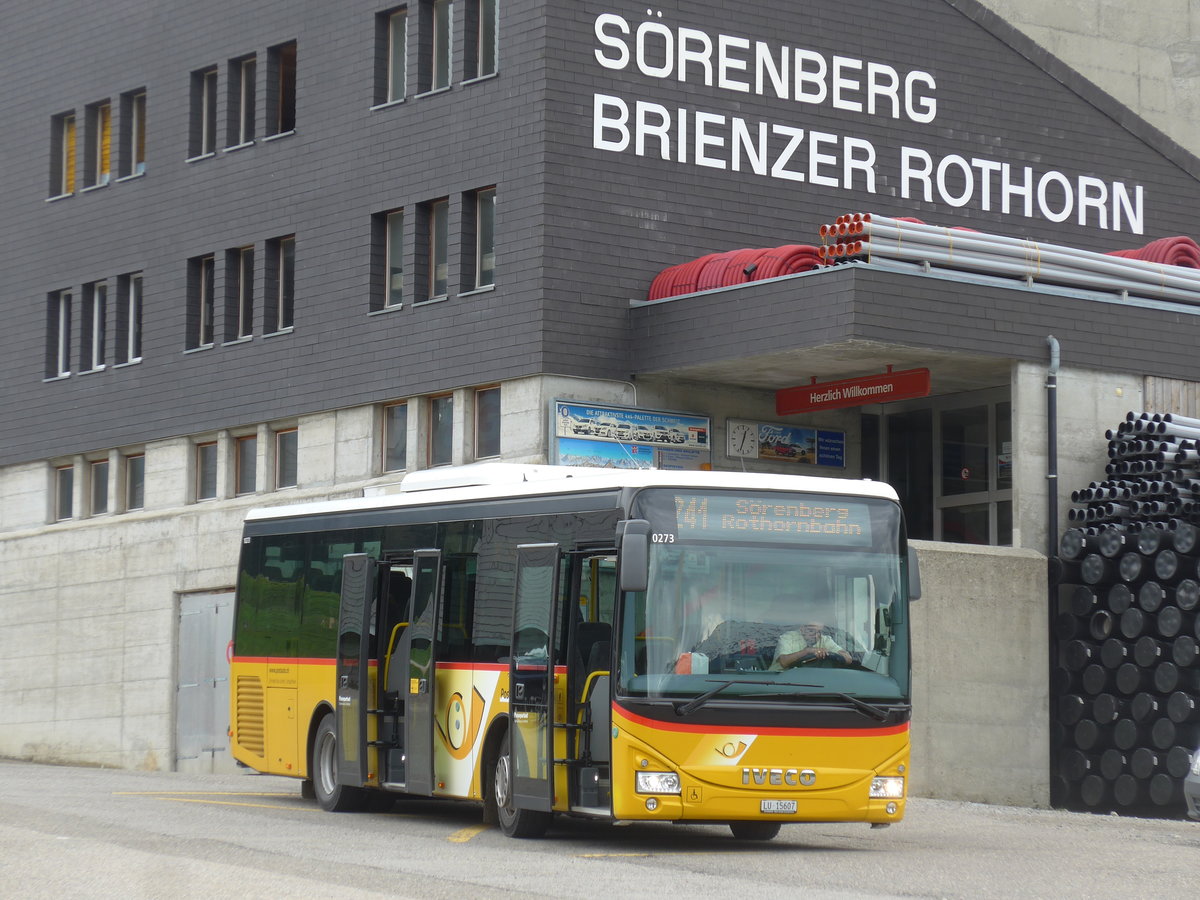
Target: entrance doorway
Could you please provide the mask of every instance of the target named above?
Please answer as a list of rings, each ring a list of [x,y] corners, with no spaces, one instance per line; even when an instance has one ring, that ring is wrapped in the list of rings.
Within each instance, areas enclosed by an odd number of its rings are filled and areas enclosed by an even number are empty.
[[[227,651],[232,633],[234,592],[224,591],[180,595],[179,606],[177,693],[175,736],[175,771],[192,773],[212,773],[233,772],[238,769],[229,749],[229,663]]]

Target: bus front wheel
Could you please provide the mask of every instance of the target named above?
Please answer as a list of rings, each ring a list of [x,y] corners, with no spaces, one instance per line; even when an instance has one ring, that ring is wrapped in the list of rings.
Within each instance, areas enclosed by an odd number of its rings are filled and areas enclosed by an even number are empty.
[[[739,840],[770,841],[778,835],[782,826],[778,822],[744,821],[742,822],[730,822],[729,826],[734,837]]]
[[[551,814],[547,812],[515,808],[513,801],[512,791],[513,783],[513,768],[508,749],[501,750],[494,763],[492,777],[495,806],[500,828],[505,835],[516,838],[537,838],[544,835],[550,823]]]
[[[339,784],[336,777],[337,739],[333,714],[328,714],[321,720],[314,739],[313,750],[312,783],[318,804],[326,811],[337,812],[349,812],[363,809],[367,800],[366,792],[362,789]]]

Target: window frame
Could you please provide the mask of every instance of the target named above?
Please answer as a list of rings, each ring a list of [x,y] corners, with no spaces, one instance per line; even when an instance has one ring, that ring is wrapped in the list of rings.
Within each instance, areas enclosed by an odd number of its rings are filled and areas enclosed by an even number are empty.
[[[475,273],[473,289],[478,290],[495,287],[495,234],[496,188],[492,186],[475,192],[474,216],[475,246],[473,269]],[[490,280],[484,281],[484,260],[489,254],[491,258],[490,270]],[[487,248],[484,247],[484,219],[488,222],[489,240]]]
[[[298,426],[275,429],[272,434],[273,450],[273,482],[274,490],[299,487],[298,468]],[[292,471],[292,480],[286,483],[282,480],[285,476],[283,462],[285,456],[290,458],[290,464]],[[287,455],[283,452],[285,444],[290,444]]]
[[[408,431],[409,405],[407,401],[383,405],[381,412],[382,423],[381,460],[381,471],[385,473],[407,471],[408,467]],[[398,436],[401,440],[393,440],[396,417],[394,413],[399,410],[403,410],[403,428]],[[400,465],[393,465],[396,460]]]
[[[297,114],[298,41],[292,40],[268,48],[268,104],[269,116],[267,138],[273,138],[295,133]]]
[[[404,294],[404,252],[405,210],[401,208],[384,214],[385,254],[383,309],[395,309],[403,306]],[[394,287],[396,274],[400,277],[400,285],[398,291]],[[398,260],[398,267],[393,264]]]
[[[295,257],[296,237],[295,233],[270,239],[267,243],[267,269],[268,281],[266,293],[269,304],[265,310],[269,318],[270,334],[290,333],[294,327],[295,301]]]
[[[474,31],[472,44],[474,56],[472,63],[473,71],[472,80],[487,78],[498,74],[498,57],[499,5],[498,0],[471,0],[471,26]]]
[[[219,441],[215,440],[197,441],[194,445],[194,462],[193,497],[195,502],[200,502],[217,499],[219,492]],[[208,480],[211,476],[211,488]]]
[[[449,198],[444,197],[427,203],[427,232],[426,236],[428,252],[427,266],[428,278],[426,287],[427,299],[434,300],[447,298],[449,289]],[[440,279],[438,273],[440,267],[442,274]]]
[[[478,388],[474,392],[474,456],[475,460],[500,458],[502,454],[502,392],[501,385],[497,384]],[[489,400],[495,396],[494,427],[484,428],[482,418],[487,411],[481,401],[486,396]],[[485,445],[485,430],[487,434],[487,442]]]
[[[427,405],[429,420],[427,454],[429,467],[437,467],[453,465],[454,435],[454,393],[451,392],[428,396]],[[439,416],[439,407],[445,403],[445,416]],[[443,449],[443,443],[446,456],[438,456]]]
[[[71,342],[73,303],[73,292],[69,288],[50,292],[47,296],[47,328],[48,348],[46,377],[50,379],[65,378],[72,374],[71,350]]]
[[[124,498],[124,507],[126,511],[133,511],[145,508],[145,452],[128,454],[124,456],[124,475],[125,479]],[[135,503],[135,490],[138,496]],[[134,477],[135,469],[137,477]]]
[[[258,489],[257,484],[257,453],[258,437],[257,433],[235,436],[233,440],[234,450],[234,496],[244,496],[256,493]],[[246,468],[247,460],[243,449],[247,446],[251,447],[249,459],[249,488],[244,483],[247,472]]]
[[[96,188],[108,185],[112,176],[111,138],[112,120],[112,110],[111,99],[106,99],[89,104],[85,108],[87,135],[87,147],[85,155],[85,188]]]
[[[126,365],[142,362],[142,317],[144,281],[142,272],[138,271],[118,276],[117,283],[117,299],[115,329],[117,333],[116,347],[118,351],[114,359],[114,365]]]
[[[255,246],[251,244],[226,250],[226,273],[225,334],[224,339],[226,343],[247,340],[254,336],[254,304]]]
[[[107,318],[107,281],[99,281],[83,285],[83,297],[80,372],[102,371],[106,366]]]
[[[383,49],[383,61],[380,74],[381,84],[377,94],[377,104],[389,104],[402,102],[407,97],[408,29],[408,7],[402,6],[380,14]]]
[[[187,350],[199,350],[212,348],[214,340],[215,267],[215,253],[209,253],[189,259],[188,286],[187,334],[185,346]]]
[[[252,144],[256,139],[257,93],[257,54],[250,54],[229,60],[227,66],[228,75],[226,125],[226,150],[235,149]]]
[[[217,94],[219,87],[219,75],[217,66],[213,65],[192,71],[192,86],[191,133],[189,143],[189,161],[207,158],[215,154],[217,147]]]
[[[146,134],[147,92],[144,87],[121,94],[121,158],[119,162],[120,178],[128,178],[144,175],[146,167]]]
[[[111,468],[108,458],[88,460],[89,516],[107,515],[110,511],[109,495],[110,475]],[[97,476],[101,471],[103,475],[102,479]]]
[[[75,468],[74,463],[65,465],[58,465],[54,467],[54,522],[68,521],[75,518],[74,492]]]
[[[50,195],[51,199],[74,195],[76,186],[77,135],[75,111],[72,110],[52,116]]]

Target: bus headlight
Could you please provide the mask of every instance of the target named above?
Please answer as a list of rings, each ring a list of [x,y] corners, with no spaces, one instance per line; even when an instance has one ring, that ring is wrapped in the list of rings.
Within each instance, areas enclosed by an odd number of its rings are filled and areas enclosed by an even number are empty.
[[[872,777],[869,795],[871,799],[887,799],[904,798],[904,778],[899,776],[885,776],[881,777]]]
[[[681,782],[677,773],[669,772],[644,772],[638,771],[636,775],[636,792],[641,793],[666,794],[681,794]]]

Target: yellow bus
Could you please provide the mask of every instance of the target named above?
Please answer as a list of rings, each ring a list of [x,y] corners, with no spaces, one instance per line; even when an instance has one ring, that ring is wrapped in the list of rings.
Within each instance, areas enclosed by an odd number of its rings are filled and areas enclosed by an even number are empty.
[[[540,837],[558,814],[612,821],[727,823],[737,838],[768,841],[792,821],[895,823],[904,813],[909,760],[910,684],[908,602],[919,595],[919,580],[894,491],[871,481],[737,473],[567,468],[496,463],[413,473],[394,494],[255,510],[245,520],[232,648],[231,732],[234,757],[254,770],[304,779],[303,790],[328,811],[358,810],[406,794],[481,802],[484,818],[514,837]]]

